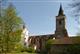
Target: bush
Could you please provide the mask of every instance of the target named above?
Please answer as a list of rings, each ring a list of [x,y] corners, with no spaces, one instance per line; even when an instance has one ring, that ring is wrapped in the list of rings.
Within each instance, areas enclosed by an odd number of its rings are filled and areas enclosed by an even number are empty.
[[[15,45],[15,52],[19,52],[24,51],[24,47],[19,43]]]
[[[25,51],[32,53],[36,52],[35,51],[32,47],[27,47],[29,48],[25,48]]]
[[[54,40],[50,39],[46,41],[45,45],[45,49],[41,50],[41,52],[39,53],[43,54],[47,54],[51,47],[53,43],[53,41]]]

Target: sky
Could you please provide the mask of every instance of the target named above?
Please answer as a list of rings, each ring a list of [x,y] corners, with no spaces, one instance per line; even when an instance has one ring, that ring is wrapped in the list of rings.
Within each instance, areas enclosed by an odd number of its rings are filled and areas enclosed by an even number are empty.
[[[59,7],[60,9],[60,4],[61,2],[64,12],[64,13],[66,16],[66,28],[68,32],[69,36],[73,36],[76,35],[77,31],[76,27],[77,29],[76,25],[78,24],[76,23],[74,18],[73,15],[72,17],[70,13],[71,9],[69,8],[68,7],[69,2],[72,2],[69,0],[8,0],[8,2],[12,2],[13,4],[16,8],[18,15],[22,18],[25,23],[26,27],[28,28],[30,36],[31,35],[37,35],[50,34],[54,34],[55,32],[55,27],[56,23],[55,22],[57,14],[58,16]]]

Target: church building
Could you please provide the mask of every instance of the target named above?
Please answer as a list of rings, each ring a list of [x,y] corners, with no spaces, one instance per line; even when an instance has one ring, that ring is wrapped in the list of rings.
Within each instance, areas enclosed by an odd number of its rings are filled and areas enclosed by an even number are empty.
[[[56,25],[55,34],[50,34],[44,35],[30,36],[28,42],[29,42],[29,46],[32,46],[35,50],[39,52],[40,51],[44,49],[45,49],[45,45],[47,40],[52,39],[61,39],[68,38],[68,33],[65,27],[66,23],[65,21],[66,17],[62,8],[62,5],[60,5],[60,7],[59,11],[58,16],[56,16],[55,20],[56,18]]]

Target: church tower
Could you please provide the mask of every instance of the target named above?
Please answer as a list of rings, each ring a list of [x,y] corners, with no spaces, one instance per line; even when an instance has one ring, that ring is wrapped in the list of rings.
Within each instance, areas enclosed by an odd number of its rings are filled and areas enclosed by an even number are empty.
[[[65,27],[65,18],[66,18],[63,11],[62,6],[60,3],[60,7],[59,12],[57,17],[56,15],[56,27],[55,34],[55,38],[61,38],[68,37],[68,35],[67,31]]]

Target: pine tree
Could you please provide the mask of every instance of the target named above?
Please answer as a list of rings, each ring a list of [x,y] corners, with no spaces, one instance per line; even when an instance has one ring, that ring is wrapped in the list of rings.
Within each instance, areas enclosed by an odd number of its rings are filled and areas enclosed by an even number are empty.
[[[20,35],[21,35],[21,29],[19,29],[20,25],[23,24],[23,22],[21,18],[17,16],[17,14],[16,14],[16,10],[12,4],[9,5],[8,8],[5,9],[5,11],[4,11],[4,16],[3,16],[3,19],[1,21],[3,22],[1,24],[3,24],[1,25],[3,29],[2,30],[3,31],[3,35],[2,35],[4,40],[3,40],[3,49],[6,49],[4,51],[6,51],[6,52],[11,52],[12,50],[14,50],[14,47],[15,47],[16,43],[18,43],[20,39]],[[20,32],[17,32],[18,34],[15,33],[17,31],[20,31]],[[2,25],[3,25],[3,26]],[[18,37],[19,36],[19,37]]]

